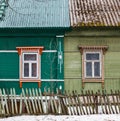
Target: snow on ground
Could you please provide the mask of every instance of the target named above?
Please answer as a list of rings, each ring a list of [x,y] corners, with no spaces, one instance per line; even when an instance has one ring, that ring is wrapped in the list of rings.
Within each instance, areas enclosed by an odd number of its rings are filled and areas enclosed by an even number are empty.
[[[120,121],[120,114],[113,114],[109,115],[102,114],[98,115],[91,115],[75,116],[60,116],[50,115],[34,116],[22,115],[24,116],[18,116],[6,118],[0,119],[0,121]]]

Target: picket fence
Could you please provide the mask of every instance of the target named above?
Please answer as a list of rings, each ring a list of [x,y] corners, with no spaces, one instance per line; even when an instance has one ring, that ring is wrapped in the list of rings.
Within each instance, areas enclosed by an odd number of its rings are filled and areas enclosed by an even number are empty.
[[[99,91],[95,93],[94,92],[89,90],[87,91],[81,91],[81,93],[79,95],[76,90],[71,93],[68,91],[63,92],[65,93],[61,93],[59,90],[56,94],[48,92],[41,93],[41,89],[22,89],[22,91],[21,95],[16,95],[16,92],[14,88],[12,89],[8,90],[10,91],[4,89],[0,89],[0,116],[3,117],[19,115],[27,114],[28,115],[46,115],[50,114],[57,115],[80,115],[97,114],[101,113],[102,114],[119,114],[120,112],[120,90],[114,91],[111,90],[111,92],[109,95],[104,89],[103,91]]]

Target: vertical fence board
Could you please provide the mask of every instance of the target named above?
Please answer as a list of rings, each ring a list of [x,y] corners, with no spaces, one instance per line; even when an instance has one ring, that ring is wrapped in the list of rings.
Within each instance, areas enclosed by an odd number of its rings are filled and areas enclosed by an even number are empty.
[[[38,90],[39,90],[39,93],[41,101],[42,112],[45,114],[46,113],[48,113],[47,104],[47,98],[45,94],[46,105],[45,103],[45,105],[46,107],[44,108],[43,98],[40,87]],[[44,109],[46,108],[46,110]]]
[[[41,113],[42,115],[42,108],[40,103],[40,99],[38,94],[38,90],[36,89],[37,102],[40,115]]]
[[[1,102],[1,111],[2,109],[1,113],[3,114],[0,115],[5,115],[5,111],[4,104],[4,100],[2,94],[2,90],[0,88],[0,92]]]
[[[77,92],[78,91],[75,91],[76,95],[76,99],[77,99],[80,111],[81,115],[85,114],[85,112],[83,106],[83,105]]]
[[[18,114],[18,109],[17,105],[16,96],[15,89],[13,87],[13,92],[15,105],[15,113]]]
[[[36,97],[34,88],[33,90],[32,88],[33,97],[35,105],[36,112],[38,115],[38,109]]]
[[[114,108],[115,111],[112,113],[117,113],[118,115],[117,107],[115,99],[115,96],[113,95],[113,91],[111,90],[112,101]]]
[[[29,89],[30,97],[32,103],[33,113],[34,114],[36,114],[35,103],[34,105],[33,97],[31,89]]]
[[[34,114],[33,113],[31,102],[30,95],[28,89],[26,87],[26,95],[28,102],[28,103],[30,114]]]
[[[76,111],[76,115],[80,115],[80,113],[78,103],[76,97],[75,91],[72,91],[73,95],[73,99],[75,104]]]
[[[116,97],[118,108],[120,114],[120,91],[115,91],[115,94],[117,94]]]
[[[86,112],[84,113],[89,114],[86,102],[86,100],[83,90],[82,92],[82,97],[83,99]]]
[[[107,104],[105,96],[105,93],[103,89],[102,94],[102,96],[104,103],[105,110],[105,114],[108,114]]]
[[[5,89],[3,89],[3,93],[5,102],[6,109],[7,113],[6,111],[7,115],[9,115],[9,112],[7,100]]]
[[[20,98],[19,111],[20,116],[22,113],[22,101],[23,103],[22,98],[22,93],[20,94]]]
[[[27,113],[30,114],[29,106],[28,105],[27,100],[24,89],[22,89],[22,93],[24,98],[25,106],[26,104]]]
[[[11,97],[11,102],[12,114],[13,116],[15,114],[14,109],[14,101],[13,103],[14,98],[13,95],[13,91],[11,87],[10,91]]]

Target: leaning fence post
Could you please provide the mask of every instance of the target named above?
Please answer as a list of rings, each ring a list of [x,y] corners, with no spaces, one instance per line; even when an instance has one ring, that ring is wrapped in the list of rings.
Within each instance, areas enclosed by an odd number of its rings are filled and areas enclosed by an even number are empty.
[[[1,102],[1,116],[2,114],[5,115],[5,111],[3,98],[2,94],[2,90],[0,88],[0,92]]]
[[[22,92],[24,100],[28,114],[30,114],[29,108],[28,105],[26,96],[23,88],[22,87]]]
[[[0,101],[0,118],[2,114],[2,105]],[[1,99],[0,98],[0,100],[1,100]]]
[[[19,110],[19,114],[22,114],[22,103],[23,105],[22,93],[20,95],[20,101]]]
[[[30,96],[32,103],[31,101],[33,109],[33,113],[36,114],[36,111],[34,102],[32,92],[30,88],[29,90]]]
[[[99,107],[98,102],[98,93],[96,91],[95,98],[95,106],[96,114],[98,114],[98,105]]]
[[[17,104],[16,95],[15,88],[13,88],[14,101],[15,105],[16,114],[18,114],[18,109]]]
[[[8,116],[9,114],[9,112],[7,99],[5,89],[3,89],[4,99],[5,99],[5,103],[7,114]]]

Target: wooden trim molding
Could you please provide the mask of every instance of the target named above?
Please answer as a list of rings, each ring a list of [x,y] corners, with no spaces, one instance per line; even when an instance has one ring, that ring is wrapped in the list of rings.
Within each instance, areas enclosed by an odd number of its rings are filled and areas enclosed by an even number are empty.
[[[37,60],[38,66],[38,76],[39,74],[38,78],[26,78],[28,79],[24,78],[23,79],[22,73],[23,69],[23,65],[22,61],[23,57],[22,54],[25,53],[30,53],[28,52],[32,53],[35,52],[39,54],[40,56],[42,54],[44,47],[42,46],[31,46],[33,47],[29,46],[31,47],[16,47],[17,50],[19,55],[20,60],[19,64],[20,63],[19,65],[20,69],[19,77],[20,75],[19,79],[20,78],[19,80],[20,84],[20,88],[22,88],[22,83],[25,82],[38,82],[38,87],[42,86],[41,85],[41,82],[40,77],[41,79],[40,74],[40,68],[39,70],[40,64],[40,58],[38,55],[38,62]]]
[[[16,47],[17,50],[19,55],[23,54],[22,53],[22,51],[38,51],[40,55],[41,55],[44,48],[43,46],[34,46],[30,47]]]
[[[104,88],[104,56],[107,50],[108,50],[108,46],[78,46],[79,49],[82,56],[82,88],[86,87],[85,86],[85,83],[101,83],[102,84],[102,88]],[[85,68],[84,63],[85,65],[84,61],[85,57],[84,53],[87,52],[98,52],[96,51],[100,52],[99,51],[103,52],[101,54],[101,69],[102,69],[101,73],[101,77],[99,78],[86,78],[85,75]]]
[[[22,83],[25,82],[38,82],[38,87],[42,86],[41,85],[41,80],[37,80],[31,79],[33,80],[27,79],[20,79],[19,82],[20,80],[19,84],[20,82],[20,88],[22,88]]]
[[[108,46],[83,46],[79,45],[78,47],[80,51],[81,54],[83,54],[83,50],[102,50],[104,55],[108,49]]]

